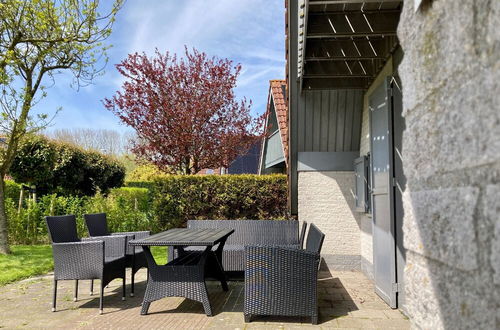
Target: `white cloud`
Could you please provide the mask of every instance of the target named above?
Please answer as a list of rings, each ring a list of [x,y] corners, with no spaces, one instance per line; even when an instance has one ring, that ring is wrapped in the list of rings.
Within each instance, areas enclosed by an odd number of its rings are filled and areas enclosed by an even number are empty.
[[[211,55],[230,59],[237,63],[241,63],[243,68],[238,81],[236,93],[239,97],[245,96],[253,101],[255,113],[263,113],[266,105],[269,79],[284,79],[285,54],[284,49],[284,7],[283,0],[128,0],[117,18],[110,41],[114,45],[109,52],[110,59],[105,75],[96,79],[94,86],[82,88],[78,93],[68,88],[69,78],[58,80],[56,86],[49,91],[49,97],[40,104],[40,109],[54,109],[59,106],[63,106],[64,110],[56,120],[56,127],[110,127],[123,130],[118,124],[119,120],[104,108],[100,102],[103,98],[112,96],[121,86],[125,79],[113,67],[130,53],[143,51],[151,55],[156,47],[162,52],[168,51],[182,55],[186,44],[189,48],[194,47]]]

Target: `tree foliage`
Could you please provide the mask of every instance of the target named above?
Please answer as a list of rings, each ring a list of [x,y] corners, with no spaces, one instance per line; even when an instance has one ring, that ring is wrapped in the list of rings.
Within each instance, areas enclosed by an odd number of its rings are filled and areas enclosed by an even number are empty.
[[[124,0],[116,0],[106,4],[111,8],[106,12],[102,11],[99,0],[0,0],[0,132],[7,137],[7,146],[0,149],[0,253],[9,253],[7,240],[8,234],[3,180],[11,165],[20,142],[27,133],[36,131],[45,127],[50,119],[46,114],[33,115],[31,111],[33,106],[46,92],[45,87],[55,84],[55,74],[68,70],[74,78],[74,85],[79,86],[87,84],[99,73],[107,61],[106,51],[108,47],[103,44],[110,34],[115,17]]]
[[[234,91],[241,68],[228,59],[211,58],[195,49],[190,51],[186,48],[185,57],[180,58],[167,52],[163,54],[157,50],[153,57],[149,57],[145,54],[132,54],[115,67],[126,79],[122,86],[122,91],[118,91],[113,97],[104,101],[105,106],[114,113],[126,124],[135,129],[138,138],[132,149],[137,156],[154,164],[164,171],[187,174],[197,173],[202,168],[226,167],[240,154],[244,153],[256,139],[262,122],[262,118],[254,119],[250,114],[251,103],[244,99],[237,101]]]
[[[111,158],[93,151],[85,151],[75,146],[51,141],[41,136],[33,136],[24,140],[17,152],[11,167],[10,174],[17,182],[36,186],[38,192],[44,194],[56,192],[75,195],[93,195],[98,191],[107,192],[110,188],[119,187],[123,184],[126,169],[117,161]]]

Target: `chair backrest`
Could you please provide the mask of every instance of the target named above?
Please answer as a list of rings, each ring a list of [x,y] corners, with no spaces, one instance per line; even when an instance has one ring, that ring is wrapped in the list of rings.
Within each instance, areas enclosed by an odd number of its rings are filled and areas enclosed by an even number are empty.
[[[299,238],[300,248],[302,249],[304,246],[305,235],[307,227],[307,222],[304,221],[302,224],[301,231]]]
[[[320,253],[324,239],[325,236],[323,232],[321,232],[312,222],[309,226],[309,231],[307,237],[306,246],[305,250],[312,252]]]
[[[226,243],[228,245],[267,245],[271,244],[278,245],[299,245],[298,225],[298,221],[294,220],[188,220],[188,228],[229,228],[234,229],[234,233],[230,235]]]
[[[109,231],[108,231],[106,214],[104,213],[98,213],[94,214],[85,214],[84,217],[85,223],[88,230],[89,234],[91,237],[98,236],[105,236],[110,235]]]
[[[74,242],[81,241],[78,237],[77,232],[76,219],[74,215],[66,215],[62,216],[46,216],[45,218],[50,238],[52,243],[57,243]]]

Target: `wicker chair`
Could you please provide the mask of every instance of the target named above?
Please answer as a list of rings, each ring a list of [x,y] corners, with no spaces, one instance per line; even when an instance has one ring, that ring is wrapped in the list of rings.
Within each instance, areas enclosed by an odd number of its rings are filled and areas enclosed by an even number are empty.
[[[74,215],[67,215],[63,216],[48,216],[45,218],[48,229],[53,251],[54,267],[54,280],[53,303],[52,311],[56,312],[57,284],[59,280],[75,280],[74,300],[77,301],[78,295],[78,280],[101,279],[99,311],[102,315],[103,309],[103,298],[104,288],[114,279],[119,278],[123,278],[122,299],[125,300],[125,251],[127,243],[127,236],[100,237],[86,238],[80,239],[77,235],[76,219]]]
[[[97,213],[95,214],[85,214],[84,217],[89,236],[94,237],[104,236],[123,235],[127,236],[127,242],[136,239],[142,239],[150,236],[150,231],[120,232],[110,233],[108,229],[106,215],[105,213]],[[126,251],[126,267],[131,267],[131,291],[130,296],[134,297],[135,274],[140,268],[145,267],[147,268],[147,262],[142,247],[134,247],[128,244]],[[91,296],[93,289],[93,282],[91,282]]]
[[[250,322],[253,315],[311,316],[312,324],[318,324],[317,291],[317,279],[320,260],[320,252],[325,235],[312,223],[309,228],[305,250],[284,247],[270,246],[245,246],[245,286],[244,309],[245,322]]]

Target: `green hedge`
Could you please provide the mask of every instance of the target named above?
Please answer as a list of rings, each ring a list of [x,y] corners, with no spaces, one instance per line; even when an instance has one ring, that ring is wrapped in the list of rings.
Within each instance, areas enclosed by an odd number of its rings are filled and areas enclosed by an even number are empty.
[[[126,187],[111,189],[109,194],[105,196],[99,193],[92,197],[86,196],[58,196],[54,194],[39,197],[36,203],[26,198],[22,209],[19,213],[16,192],[12,192],[6,200],[6,207],[9,223],[9,241],[14,244],[36,244],[49,242],[44,219],[45,215],[55,215],[74,214],[77,218],[79,236],[87,236],[83,220],[83,214],[103,212],[107,213],[109,227],[111,231],[149,230],[157,232],[174,227],[183,227],[187,219],[287,219],[287,191],[286,176],[280,175],[259,176],[255,175],[233,175],[219,176],[209,175],[203,176],[193,175],[191,176],[163,176],[148,184],[151,188]]]
[[[94,151],[87,151],[72,145],[53,141],[41,136],[30,136],[20,145],[9,172],[16,182],[30,185],[35,185],[39,194],[55,193],[93,196],[97,191],[106,192],[111,188],[119,187],[123,184],[125,175],[125,168],[119,161]]]
[[[226,175],[222,176],[210,175],[193,175],[189,176],[173,175],[155,179],[151,188],[152,196],[152,206],[154,217],[154,221],[164,228],[180,227],[185,225],[186,220],[191,219],[283,219],[288,218],[287,207],[287,183],[285,175]]]

